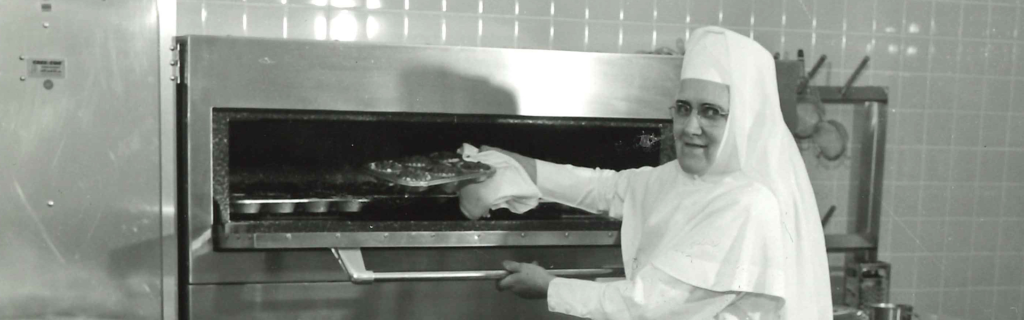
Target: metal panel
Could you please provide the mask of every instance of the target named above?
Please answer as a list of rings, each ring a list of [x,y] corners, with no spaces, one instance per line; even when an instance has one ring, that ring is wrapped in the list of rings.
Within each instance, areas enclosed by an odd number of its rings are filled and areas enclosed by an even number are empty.
[[[0,17],[0,109],[0,185],[0,318],[42,318],[59,317],[160,319],[165,280],[161,273],[161,243],[167,243],[161,233],[162,214],[160,175],[159,108],[157,78],[157,8],[154,0],[114,1],[3,1]],[[19,57],[65,60],[65,78],[19,78],[26,75],[26,65]]]
[[[179,281],[177,223],[177,168],[175,87],[170,78],[176,75],[177,53],[169,50],[176,34],[177,18],[177,0],[157,0],[159,25],[159,79],[160,107],[159,111],[160,123],[160,193],[161,222],[160,226],[162,237],[161,249],[162,253],[163,319],[177,319],[179,312]]]

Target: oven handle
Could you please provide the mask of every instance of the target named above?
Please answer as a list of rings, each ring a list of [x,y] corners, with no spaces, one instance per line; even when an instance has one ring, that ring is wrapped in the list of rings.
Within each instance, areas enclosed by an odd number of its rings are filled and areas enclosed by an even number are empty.
[[[501,279],[509,273],[504,270],[458,271],[428,271],[406,272],[377,272],[366,270],[360,248],[333,248],[331,250],[349,277],[351,282],[357,284],[371,284],[375,282],[396,281],[426,281],[449,280],[492,280]],[[593,269],[562,269],[546,270],[553,275],[560,277],[598,277],[602,276],[613,277],[622,277],[622,268],[595,268]]]

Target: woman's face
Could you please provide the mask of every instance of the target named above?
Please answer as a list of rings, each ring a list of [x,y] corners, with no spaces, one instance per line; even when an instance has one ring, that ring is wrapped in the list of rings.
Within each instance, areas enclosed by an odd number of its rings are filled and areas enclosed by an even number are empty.
[[[682,79],[676,98],[675,105],[671,107],[673,123],[673,134],[678,162],[684,171],[691,174],[704,175],[714,162],[726,129],[726,122],[730,108],[729,93],[729,87],[725,84],[699,79]]]

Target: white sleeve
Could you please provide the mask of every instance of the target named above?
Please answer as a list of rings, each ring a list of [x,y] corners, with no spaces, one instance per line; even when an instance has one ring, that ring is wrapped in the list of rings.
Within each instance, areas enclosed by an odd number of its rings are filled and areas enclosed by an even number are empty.
[[[542,198],[578,208],[594,213],[610,213],[614,216],[618,210],[610,210],[617,202],[621,204],[624,191],[628,185],[630,177],[634,171],[647,169],[635,169],[618,172],[613,170],[584,168],[567,165],[558,164],[537,160],[537,186],[541,192]]]
[[[782,304],[781,300],[771,296],[739,292],[718,292],[692,286],[665,273],[656,268],[646,267],[638,273],[634,279],[605,283],[573,279],[557,278],[550,283],[547,300],[550,311],[591,319],[676,319],[680,320],[701,319],[731,320],[736,319],[769,320],[778,319]]]

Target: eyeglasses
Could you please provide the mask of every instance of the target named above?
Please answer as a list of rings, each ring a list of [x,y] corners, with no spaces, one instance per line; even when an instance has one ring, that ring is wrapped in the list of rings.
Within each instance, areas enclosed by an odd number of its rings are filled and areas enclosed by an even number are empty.
[[[697,117],[701,125],[712,127],[724,126],[728,118],[729,113],[717,105],[705,104],[697,107]],[[692,115],[694,108],[687,102],[679,100],[675,105],[668,107],[671,111],[674,120],[686,120]]]

